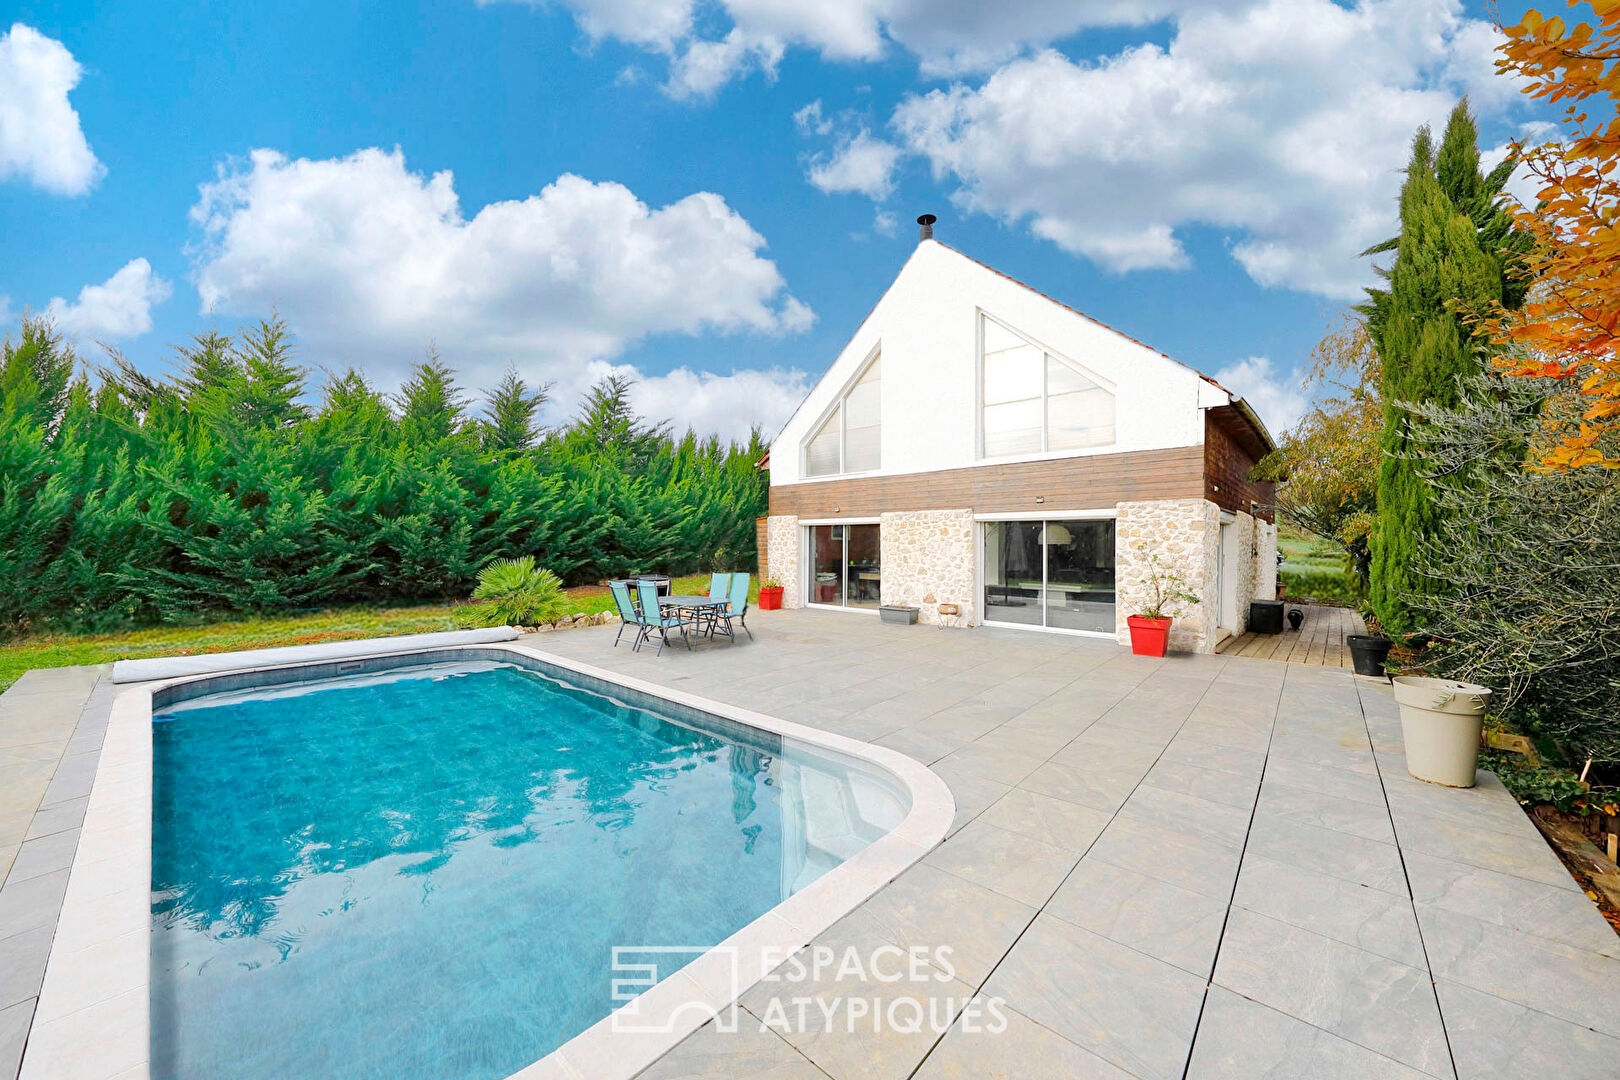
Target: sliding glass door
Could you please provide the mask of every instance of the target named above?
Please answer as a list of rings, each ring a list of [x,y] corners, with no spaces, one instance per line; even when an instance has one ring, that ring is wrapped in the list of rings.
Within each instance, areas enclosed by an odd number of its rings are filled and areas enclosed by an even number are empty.
[[[1001,623],[1112,634],[1114,630],[1115,538],[1114,520],[1067,520],[996,521],[984,523],[984,609],[986,621]]]
[[[874,524],[815,525],[807,529],[811,570],[807,601],[812,604],[876,609],[880,604],[881,560],[879,525]]]

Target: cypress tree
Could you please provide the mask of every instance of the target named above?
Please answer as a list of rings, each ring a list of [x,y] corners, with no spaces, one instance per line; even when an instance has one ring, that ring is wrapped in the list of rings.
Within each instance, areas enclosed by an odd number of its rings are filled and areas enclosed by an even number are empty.
[[[1464,99],[1453,112],[1437,154],[1427,127],[1417,132],[1400,199],[1401,230],[1387,290],[1369,290],[1369,328],[1381,359],[1384,414],[1377,522],[1371,536],[1370,601],[1387,631],[1398,635],[1414,629],[1408,599],[1422,587],[1411,566],[1421,538],[1435,530],[1438,509],[1412,454],[1410,416],[1398,404],[1405,402],[1452,406],[1458,398],[1457,379],[1482,371],[1488,359],[1485,343],[1472,331],[1467,319],[1493,302],[1518,302],[1524,295],[1513,269],[1521,238],[1502,223],[1495,196],[1505,175],[1480,173],[1476,129]]]
[[[539,411],[548,399],[551,384],[544,384],[532,393],[513,368],[508,370],[496,389],[485,392],[487,403],[483,438],[485,449],[500,452],[515,452],[529,449],[538,439],[542,430],[536,420]]]

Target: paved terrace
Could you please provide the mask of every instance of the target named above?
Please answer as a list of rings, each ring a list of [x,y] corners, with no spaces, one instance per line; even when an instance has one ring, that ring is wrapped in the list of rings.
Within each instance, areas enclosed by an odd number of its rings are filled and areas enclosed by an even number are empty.
[[[951,838],[817,941],[838,949],[951,945],[957,981],[932,986],[938,998],[999,994],[1012,1009],[1005,1034],[901,1034],[823,1030],[779,1035],[745,1019],[738,1035],[702,1029],[644,1075],[647,1080],[744,1076],[784,1080],[1116,1078],[1604,1078],[1620,1074],[1620,942],[1515,803],[1489,773],[1468,792],[1415,782],[1406,773],[1390,689],[1331,668],[1219,656],[1142,659],[1109,642],[1015,631],[889,627],[865,615],[802,611],[750,614],[758,641],[638,654],[612,647],[612,628],[527,638],[537,647],[901,750],[928,763],[949,783],[959,806]],[[829,978],[816,985],[759,986],[743,1002],[758,1017],[778,994],[790,1019],[793,996],[883,999],[918,992],[913,984]]]
[[[1507,1077],[1612,1078],[1620,1073],[1620,941],[1579,891],[1520,810],[1489,775],[1472,791],[1439,790],[1406,777],[1390,692],[1337,670],[1224,656],[1141,659],[1107,642],[1010,631],[887,627],[863,614],[751,613],[758,641],[632,654],[605,628],[533,637],[528,643],[653,680],[897,748],[929,763],[951,784],[959,809],[951,839],[818,940],[829,945],[952,947],[956,982],[932,984],[938,999],[1000,994],[1011,1006],[1007,1033],[970,1035],[959,1022],[942,1036],[831,1032],[700,1031],[644,1075],[651,1080],[701,1076],[802,1080],[1095,1077]],[[100,668],[31,672],[0,699],[0,1078],[12,1076],[23,1049],[114,692]],[[785,995],[892,999],[909,985],[832,979]],[[744,998],[755,1015],[770,1009],[763,987]]]

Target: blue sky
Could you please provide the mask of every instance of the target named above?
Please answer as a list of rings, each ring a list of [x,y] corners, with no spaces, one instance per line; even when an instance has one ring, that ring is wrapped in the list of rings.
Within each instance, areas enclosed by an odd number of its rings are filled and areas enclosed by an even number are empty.
[[[434,4],[20,4],[0,45],[0,213],[5,223],[0,318],[49,309],[94,360],[105,340],[148,371],[165,371],[172,343],[278,310],[299,334],[305,364],[359,368],[386,390],[432,345],[477,389],[512,365],[529,380],[556,383],[556,419],[611,365],[634,370],[647,412],[736,436],[754,421],[773,431],[884,289],[915,243],[917,213],[936,212],[939,238],[1234,386],[1280,428],[1298,409],[1297,366],[1370,273],[1354,252],[1393,231],[1397,174],[1416,123],[1441,120],[1458,93],[1471,92],[1489,148],[1519,134],[1540,115],[1489,68],[1494,39],[1483,7],[1440,0],[1202,0],[924,4],[919,0],[573,0],[553,4],[449,2]]]

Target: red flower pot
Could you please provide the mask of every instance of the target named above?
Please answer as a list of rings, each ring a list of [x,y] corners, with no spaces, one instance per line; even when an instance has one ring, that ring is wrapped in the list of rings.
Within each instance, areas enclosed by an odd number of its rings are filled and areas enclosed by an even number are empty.
[[[762,586],[759,593],[759,607],[763,610],[776,610],[781,609],[784,587],[779,586]]]
[[[1127,617],[1133,654],[1154,657],[1165,657],[1169,631],[1173,620],[1169,617],[1155,618],[1137,615]]]

